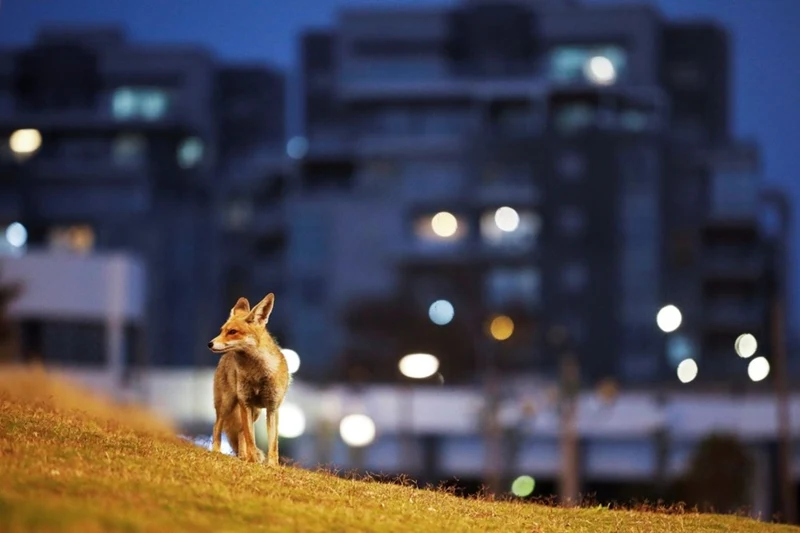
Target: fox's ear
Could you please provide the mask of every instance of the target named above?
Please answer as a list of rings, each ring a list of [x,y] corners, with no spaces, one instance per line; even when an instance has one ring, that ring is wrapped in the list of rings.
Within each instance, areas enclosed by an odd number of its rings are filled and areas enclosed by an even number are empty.
[[[248,300],[244,297],[240,297],[237,301],[233,308],[231,309],[229,317],[233,317],[234,315],[241,314],[246,314],[250,312],[250,305]]]
[[[262,325],[266,325],[268,321],[274,305],[274,293],[270,293],[253,308],[248,317],[248,321],[254,322]]]

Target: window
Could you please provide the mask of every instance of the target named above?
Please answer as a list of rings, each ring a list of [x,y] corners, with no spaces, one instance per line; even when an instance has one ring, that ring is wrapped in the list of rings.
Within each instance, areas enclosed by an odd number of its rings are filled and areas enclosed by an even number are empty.
[[[562,233],[571,236],[579,235],[583,230],[585,225],[585,218],[583,212],[578,208],[574,206],[566,206],[561,208],[557,217],[557,222],[559,229]]]
[[[533,179],[533,170],[530,164],[525,162],[518,162],[514,163],[508,162],[490,162],[482,170],[482,180],[486,183],[494,183],[498,182],[509,183],[532,183]]]
[[[365,162],[360,168],[359,177],[362,185],[371,189],[385,190],[387,188],[394,186],[399,179],[401,168],[397,161],[386,159],[373,159]]]
[[[44,323],[41,333],[41,342],[42,354],[46,362],[52,362],[64,364],[91,365],[101,365],[105,363],[106,359],[104,326],[100,325],[60,322]]]
[[[135,166],[143,163],[146,159],[147,141],[142,135],[132,134],[126,134],[118,136],[114,143],[112,149],[112,156],[115,163],[121,166]]]
[[[204,151],[204,143],[199,137],[190,137],[183,140],[180,144],[177,151],[177,158],[179,166],[186,169],[191,168],[199,164],[203,157]]]
[[[622,129],[636,132],[646,130],[650,125],[650,117],[646,112],[638,110],[628,109],[629,110],[622,111],[619,116],[619,124]]]
[[[158,88],[132,87],[122,87],[115,90],[112,99],[112,113],[115,118],[121,120],[131,120],[135,119],[152,121],[160,119],[166,114],[169,106],[169,97],[165,90]]]
[[[555,128],[560,133],[573,133],[588,129],[595,123],[596,117],[596,110],[590,106],[585,104],[570,104],[559,107],[555,112]]]
[[[521,304],[528,308],[532,308],[540,304],[541,284],[541,279],[539,271],[531,266],[521,268],[495,268],[488,273],[485,283],[486,297],[487,303],[498,310],[514,304]]]
[[[614,45],[598,45],[592,46],[566,45],[556,47],[549,53],[548,77],[553,81],[560,83],[573,83],[593,80],[591,67],[593,58],[597,63],[597,58],[602,58],[602,64],[614,73],[613,80],[624,76],[627,65],[627,52],[621,47]]]
[[[73,225],[71,226],[58,226],[50,229],[48,233],[48,244],[54,249],[76,253],[88,253],[94,248],[95,240],[95,234],[93,228],[88,225]]]
[[[480,220],[480,231],[484,242],[491,246],[530,248],[535,244],[541,231],[541,218],[538,213],[530,211],[518,211],[505,207],[484,212]],[[498,222],[500,209],[513,211],[518,216],[518,223],[509,225],[507,220]]]
[[[225,209],[225,223],[227,228],[231,230],[240,230],[245,228],[252,218],[253,212],[253,203],[247,199],[238,199],[229,202]]]
[[[585,163],[583,157],[578,153],[573,151],[569,151],[561,154],[558,158],[556,163],[557,171],[562,178],[567,181],[575,181],[579,180],[583,177],[585,170]]]
[[[421,161],[409,161],[404,165],[403,174],[403,186],[408,196],[420,197],[447,196],[457,191],[461,185],[461,179],[462,175],[460,166],[457,162],[441,160],[423,160]]]
[[[567,265],[566,265],[561,274],[562,280],[562,286],[569,292],[575,293],[580,291],[584,288],[588,281],[588,272],[585,266],[580,263],[572,263]]]

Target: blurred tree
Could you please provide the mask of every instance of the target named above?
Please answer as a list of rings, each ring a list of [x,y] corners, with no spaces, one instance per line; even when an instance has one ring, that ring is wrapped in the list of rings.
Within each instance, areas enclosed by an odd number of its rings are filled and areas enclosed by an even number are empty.
[[[12,342],[13,340],[13,328],[7,312],[9,304],[19,295],[21,287],[19,285],[0,282],[0,363],[6,363],[10,362],[13,356]]]
[[[703,440],[693,454],[688,471],[678,485],[678,495],[691,507],[696,506],[702,512],[734,513],[749,504],[754,465],[745,445],[737,438],[731,435],[713,434]]]

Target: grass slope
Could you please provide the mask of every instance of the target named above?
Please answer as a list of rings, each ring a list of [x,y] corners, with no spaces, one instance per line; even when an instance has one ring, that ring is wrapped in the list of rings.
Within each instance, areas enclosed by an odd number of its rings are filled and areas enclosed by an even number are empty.
[[[209,452],[174,437],[168,425],[155,421],[147,413],[110,405],[41,373],[0,368],[0,531],[189,531],[410,532],[615,532],[763,532],[800,531],[795,528],[765,524],[743,518],[689,513],[675,514],[609,510],[601,508],[566,509],[513,502],[492,502],[457,498],[443,492],[340,478],[330,474],[289,467],[272,469]]]

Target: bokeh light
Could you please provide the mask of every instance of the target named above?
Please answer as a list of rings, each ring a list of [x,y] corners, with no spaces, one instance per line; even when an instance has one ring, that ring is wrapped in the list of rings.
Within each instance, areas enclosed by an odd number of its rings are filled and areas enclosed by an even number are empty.
[[[286,149],[287,155],[291,158],[297,160],[301,159],[306,156],[309,148],[309,144],[306,138],[301,136],[295,136],[287,142]]]
[[[504,232],[514,232],[519,227],[520,221],[520,217],[517,211],[510,207],[505,206],[497,209],[494,216],[495,223],[500,230]]]
[[[399,362],[399,367],[400,371],[404,376],[415,379],[425,379],[435,374],[439,368],[439,360],[434,355],[426,353],[415,353],[404,356]]]
[[[298,406],[292,403],[284,402],[279,409],[278,432],[280,437],[289,438],[295,438],[299,437],[305,432],[306,426],[306,418],[302,409]]]
[[[489,332],[494,339],[501,341],[508,339],[513,334],[514,328],[514,321],[509,317],[504,315],[500,315],[493,318],[489,327]]]
[[[29,155],[34,153],[41,147],[42,141],[41,133],[35,129],[21,129],[13,132],[9,138],[9,147],[15,154],[22,155]]]
[[[24,225],[18,222],[13,222],[5,229],[5,240],[13,247],[18,248],[22,247],[27,243],[28,233]]]
[[[735,342],[735,350],[738,355],[743,358],[748,358],[752,356],[756,353],[758,345],[756,338],[752,334],[744,333],[737,338]]]
[[[698,366],[694,359],[688,358],[680,362],[677,368],[677,376],[680,382],[686,384],[694,380],[698,374]]]
[[[351,414],[346,416],[341,420],[339,429],[342,440],[348,445],[354,447],[363,447],[372,443],[376,435],[376,428],[374,422],[369,416],[362,414]]]
[[[587,78],[593,83],[599,85],[610,85],[614,83],[616,79],[616,68],[609,58],[602,56],[594,56],[588,60],[585,66],[584,72]]]
[[[437,300],[430,305],[429,312],[429,318],[434,324],[442,326],[451,322],[454,317],[454,307],[448,300]]]
[[[518,497],[526,497],[533,493],[535,486],[535,479],[532,477],[527,475],[523,475],[516,478],[513,482],[511,488],[511,493]]]
[[[759,382],[767,378],[770,372],[770,365],[768,360],[762,355],[751,360],[747,370],[749,379],[754,382]]]
[[[280,349],[286,360],[288,368],[289,373],[292,374],[296,373],[299,369],[300,365],[300,359],[299,355],[296,351],[285,348]]]
[[[458,222],[455,216],[451,213],[443,211],[438,213],[431,218],[431,226],[434,233],[439,237],[448,238],[454,236],[458,228]]]
[[[679,309],[673,305],[667,305],[658,311],[656,319],[658,327],[664,332],[667,333],[673,332],[679,328],[682,322],[682,315]]]

